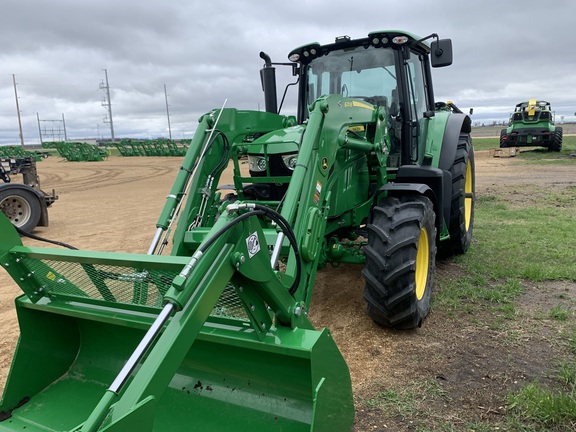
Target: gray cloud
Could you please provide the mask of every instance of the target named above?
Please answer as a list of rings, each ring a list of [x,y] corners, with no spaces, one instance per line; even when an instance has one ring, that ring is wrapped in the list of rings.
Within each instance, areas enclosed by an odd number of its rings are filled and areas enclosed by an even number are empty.
[[[249,0],[242,2],[204,2],[177,0],[161,3],[145,0],[82,2],[67,0],[5,0],[0,22],[0,38],[3,42],[0,54],[0,144],[19,142],[12,74],[16,75],[25,141],[31,144],[39,140],[36,113],[43,119],[59,119],[64,113],[70,138],[109,136],[108,126],[101,122],[107,113],[101,104],[104,94],[98,87],[107,68],[110,82],[116,137],[153,137],[167,135],[167,120],[163,85],[167,85],[173,137],[190,137],[201,114],[228,101],[227,106],[242,109],[262,109],[263,99],[258,72],[262,64],[257,54],[262,50],[271,55],[273,61],[285,62],[287,53],[294,47],[313,41],[329,44],[338,34],[361,38],[371,31],[383,29],[402,29],[424,36],[435,32],[454,41],[454,65],[434,72],[437,100],[451,100],[464,109],[475,107],[474,121],[505,120],[515,104],[532,97],[549,100],[558,113],[573,121],[576,108],[575,56],[571,52],[576,43],[573,27],[576,4],[571,0],[507,2],[492,0],[481,2],[408,0],[403,2],[369,0],[356,4],[341,0],[309,2],[298,0],[283,2]],[[287,71],[279,71],[280,89],[292,78]],[[294,105],[289,100],[286,109]]]

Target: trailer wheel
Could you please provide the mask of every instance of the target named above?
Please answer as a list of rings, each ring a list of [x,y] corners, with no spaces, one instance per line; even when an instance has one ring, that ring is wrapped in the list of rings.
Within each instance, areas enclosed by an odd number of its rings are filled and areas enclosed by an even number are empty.
[[[454,162],[449,171],[452,175],[452,188],[450,218],[448,222],[448,228],[450,239],[440,242],[438,246],[439,254],[443,257],[447,257],[465,253],[471,244],[474,218],[475,194],[475,175],[474,154],[471,139],[469,134],[461,134],[459,140]]]
[[[554,137],[552,143],[549,145],[548,150],[551,151],[560,152],[562,148],[563,134],[563,132],[562,127],[556,127],[555,130]]]
[[[16,227],[26,232],[31,232],[38,224],[40,219],[41,213],[40,203],[35,195],[27,190],[17,189],[5,190],[0,191],[0,209]]]
[[[379,205],[373,208],[372,222],[367,225],[368,235],[368,244],[364,248],[366,259],[366,265],[362,273],[366,282],[364,297],[367,302],[367,314],[377,323],[383,326],[400,329],[409,329],[421,326],[422,322],[429,312],[435,266],[436,244],[435,240],[436,236],[435,215],[432,203],[427,197],[410,195],[399,198],[391,197],[384,198]]]

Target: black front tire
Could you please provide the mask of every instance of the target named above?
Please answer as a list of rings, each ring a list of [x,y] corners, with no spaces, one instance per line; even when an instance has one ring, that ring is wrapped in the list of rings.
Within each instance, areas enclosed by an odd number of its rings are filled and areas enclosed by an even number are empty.
[[[469,134],[461,134],[459,138],[455,159],[449,170],[452,176],[452,186],[450,218],[448,222],[448,229],[450,238],[439,243],[438,247],[439,253],[442,257],[447,257],[465,253],[471,244],[474,221],[475,193],[475,176],[474,153],[471,138]]]
[[[421,326],[430,309],[430,301],[435,269],[436,235],[435,214],[432,203],[427,197],[410,195],[399,198],[391,197],[384,198],[373,210],[371,223],[367,224],[368,236],[368,244],[364,248],[366,259],[366,265],[362,273],[366,282],[364,297],[367,302],[367,313],[374,321],[382,326],[399,329],[409,329]]]
[[[507,129],[502,129],[500,135],[500,139],[499,144],[500,142],[500,148],[504,148],[507,147],[506,140],[505,138],[507,134]]]
[[[0,209],[16,227],[25,232],[30,233],[39,223],[41,215],[41,208],[38,198],[32,192],[21,189],[0,190]]]

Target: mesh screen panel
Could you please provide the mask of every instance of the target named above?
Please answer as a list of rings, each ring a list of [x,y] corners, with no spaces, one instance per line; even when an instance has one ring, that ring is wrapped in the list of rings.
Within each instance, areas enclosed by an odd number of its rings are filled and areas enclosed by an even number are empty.
[[[179,271],[174,271],[151,269],[105,264],[85,264],[53,260],[41,260],[23,257],[21,261],[34,278],[43,291],[53,297],[63,296],[67,297],[88,298],[112,302],[143,305],[160,308],[163,304],[163,297],[171,285],[173,279],[178,275]],[[212,312],[212,315],[247,320],[247,316],[243,306],[232,284],[228,284]]]

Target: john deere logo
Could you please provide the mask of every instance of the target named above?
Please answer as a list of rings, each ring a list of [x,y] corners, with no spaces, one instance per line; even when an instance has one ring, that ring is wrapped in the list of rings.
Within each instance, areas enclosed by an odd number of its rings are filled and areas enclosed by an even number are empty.
[[[328,168],[328,164],[327,159],[325,156],[323,159],[322,157],[322,169],[326,170]]]
[[[257,233],[258,232],[253,232],[246,240],[249,257],[250,258],[251,258],[257,253],[260,251],[260,246],[259,239]]]

